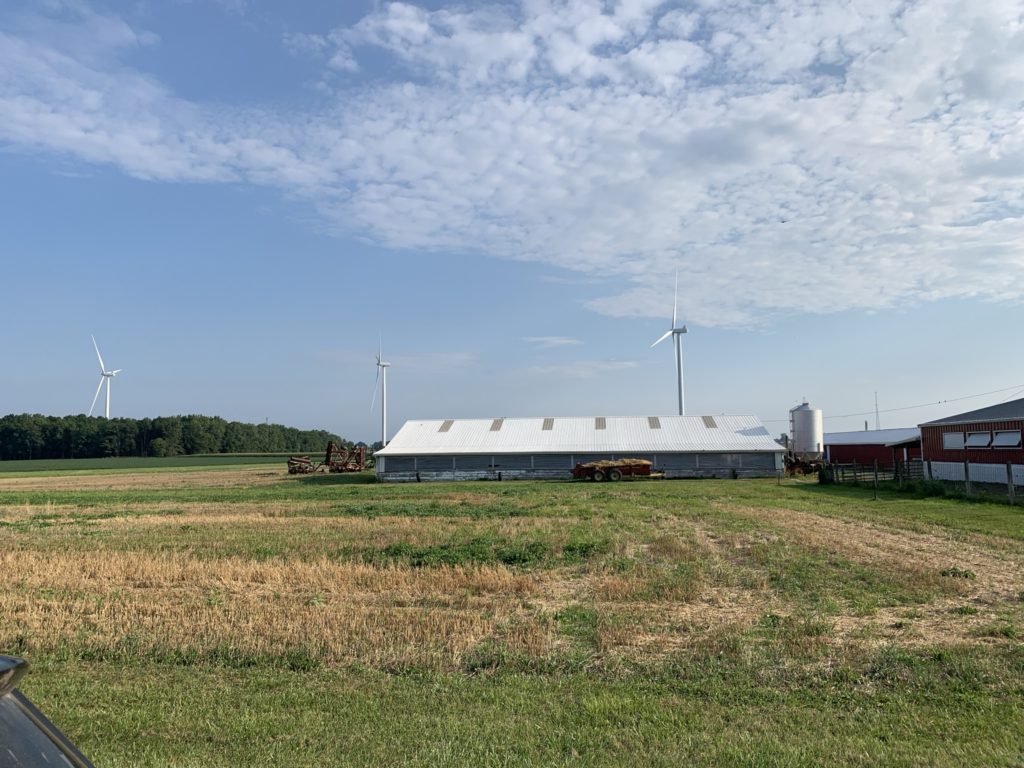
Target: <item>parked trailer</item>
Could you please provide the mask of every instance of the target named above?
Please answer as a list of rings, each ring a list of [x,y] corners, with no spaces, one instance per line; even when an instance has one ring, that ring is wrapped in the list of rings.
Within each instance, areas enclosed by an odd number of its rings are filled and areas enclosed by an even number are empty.
[[[592,480],[596,482],[607,481],[617,481],[625,477],[665,477],[662,473],[652,473],[652,462],[641,459],[623,459],[621,460],[604,460],[585,463],[578,463],[571,471],[573,478]]]

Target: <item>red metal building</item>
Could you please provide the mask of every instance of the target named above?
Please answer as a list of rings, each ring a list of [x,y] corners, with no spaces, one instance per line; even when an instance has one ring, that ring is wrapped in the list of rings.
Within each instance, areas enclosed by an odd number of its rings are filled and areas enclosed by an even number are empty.
[[[1011,401],[929,422],[921,425],[923,457],[926,461],[961,464],[966,461],[972,464],[987,464],[1003,466],[1007,464],[1024,465],[1024,446],[1021,441],[1024,430],[1024,398]]]
[[[920,429],[915,428],[906,428],[829,433],[825,433],[824,440],[826,460],[835,464],[857,464],[870,467],[876,460],[879,466],[889,468],[921,457],[921,438]]]

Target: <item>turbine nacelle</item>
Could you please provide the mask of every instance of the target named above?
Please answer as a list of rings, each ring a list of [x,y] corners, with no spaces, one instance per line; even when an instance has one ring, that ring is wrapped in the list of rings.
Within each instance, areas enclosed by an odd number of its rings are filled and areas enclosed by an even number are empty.
[[[685,325],[681,328],[671,328],[667,331],[652,344],[651,349],[658,344],[671,336],[685,334],[689,331]]]

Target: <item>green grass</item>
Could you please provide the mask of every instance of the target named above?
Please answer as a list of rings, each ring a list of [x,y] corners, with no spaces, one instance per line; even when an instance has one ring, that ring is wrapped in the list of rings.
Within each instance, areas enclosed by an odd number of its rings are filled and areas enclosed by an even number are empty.
[[[34,665],[22,687],[100,766],[352,765],[593,766],[632,765],[813,766],[1021,766],[1024,725],[1024,594],[986,594],[989,563],[1024,555],[1024,512],[1004,505],[881,492],[875,501],[870,489],[753,481],[644,482],[613,484],[493,482],[380,485],[368,474],[287,478],[253,486],[204,486],[200,475],[188,487],[0,491],[0,535],[8,565],[0,650],[28,656]],[[840,520],[949,541],[949,560],[925,570],[834,541],[809,538],[779,511],[801,512],[826,522]],[[142,573],[138,557],[108,575],[96,564],[126,554],[169,563],[166,573]],[[277,646],[249,642],[273,630],[268,616],[303,629]],[[374,622],[387,622],[377,641],[409,653],[375,654],[358,643]],[[922,640],[917,629],[944,620],[958,642]],[[117,637],[100,632],[106,616],[134,618]],[[354,614],[351,633],[322,638]],[[48,572],[46,564],[58,556],[75,565]],[[48,638],[44,630],[61,620],[69,628]],[[968,546],[992,556],[957,559]],[[37,571],[14,573],[20,556]],[[28,624],[24,614],[35,607],[42,623]],[[345,567],[356,575],[336,587]]]
[[[567,482],[445,483],[390,485],[376,484],[371,472],[350,475],[315,475],[281,483],[242,488],[203,488],[77,491],[73,490],[0,491],[0,505],[76,505],[84,508],[120,504],[184,503],[331,502],[330,515],[377,515],[470,516],[483,517],[557,514],[561,511],[584,518],[616,516],[636,517],[655,513],[669,503],[677,513],[714,517],[709,503],[778,507],[920,530],[933,524],[964,533],[979,533],[1024,540],[1024,506],[934,498],[919,499],[885,490],[873,501],[871,489],[789,482],[780,487],[773,481],[713,481],[628,483],[598,486]],[[470,493],[484,497],[483,501],[452,502],[443,496],[453,493]]]
[[[998,653],[921,651],[914,654],[885,648],[844,667],[769,686],[762,683],[754,666],[695,661],[649,679],[614,680],[579,674],[553,676],[512,674],[395,676],[368,670],[318,670],[296,672],[265,665],[244,669],[216,666],[193,668],[163,665],[43,661],[26,680],[25,691],[66,730],[98,765],[116,767],[277,765],[302,766],[342,765],[601,766],[631,765],[798,766],[1020,766],[1024,714],[1019,682],[1024,671],[1019,650]]]
[[[170,457],[115,457],[88,459],[62,459],[16,460],[0,461],[0,476],[17,476],[62,475],[72,473],[95,474],[130,471],[179,471],[195,469],[225,468],[265,464],[283,466],[289,456],[294,454],[284,453],[250,454],[208,454]]]
[[[872,489],[847,486],[802,485],[791,487],[809,498],[792,508],[813,510],[817,514],[836,514],[847,517],[852,516],[902,527],[918,528],[922,525],[938,525],[955,530],[1024,539],[1024,505],[1010,506],[1006,502],[944,498],[918,498],[891,490],[880,491],[878,501],[872,500]]]

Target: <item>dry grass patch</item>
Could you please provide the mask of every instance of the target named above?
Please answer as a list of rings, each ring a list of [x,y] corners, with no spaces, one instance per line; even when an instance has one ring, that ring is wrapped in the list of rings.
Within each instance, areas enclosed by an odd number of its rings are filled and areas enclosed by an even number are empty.
[[[33,477],[0,477],[0,491],[36,491],[113,490],[207,488],[247,487],[277,483],[289,478],[286,468],[277,469],[263,465],[254,466],[240,469],[176,472],[126,472],[122,474],[68,475]]]
[[[325,663],[357,662],[385,668],[412,665],[440,669],[459,665],[463,652],[523,611],[522,602],[537,590],[537,578],[494,566],[420,569],[332,563],[257,562],[241,559],[206,561],[174,554],[104,553],[50,556],[29,552],[11,552],[0,556],[0,568],[20,576],[0,598],[0,644],[38,651],[68,650],[84,654],[116,654],[129,643],[133,653],[200,655],[226,648],[251,656],[273,656],[299,650]]]

